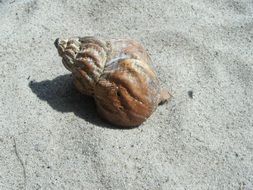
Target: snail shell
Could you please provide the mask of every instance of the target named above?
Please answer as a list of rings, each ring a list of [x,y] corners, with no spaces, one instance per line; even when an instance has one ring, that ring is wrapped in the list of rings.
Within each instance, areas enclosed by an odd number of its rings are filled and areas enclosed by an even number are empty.
[[[134,40],[126,39],[113,39],[107,41],[93,37],[75,37],[77,38],[61,39],[63,40],[58,39],[55,41],[55,45],[65,67],[73,73],[73,82],[77,89],[82,93],[94,97],[97,107],[98,112],[103,118],[116,125],[126,127],[130,127],[137,126],[144,122],[156,109],[159,103],[165,102],[170,96],[167,91],[161,91],[157,77],[152,67],[150,58],[148,54],[142,46]]]

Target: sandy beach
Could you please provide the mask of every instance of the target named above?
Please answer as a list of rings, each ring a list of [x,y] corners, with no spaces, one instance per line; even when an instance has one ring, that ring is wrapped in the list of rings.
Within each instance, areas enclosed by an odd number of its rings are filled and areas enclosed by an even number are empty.
[[[154,189],[161,190],[203,190],[207,189],[212,190],[253,190],[253,0],[191,0],[157,0],[153,1],[117,0],[0,0],[0,67],[0,190],[20,189],[35,190],[67,189],[82,190],[108,189],[127,190]],[[82,96],[73,87],[70,74],[63,66],[54,46],[54,39],[71,36],[96,36],[106,38],[131,38],[141,42],[150,54],[162,87],[167,88],[173,96],[170,102],[158,108],[152,116],[138,128],[127,130],[117,129],[99,118],[92,98]]]

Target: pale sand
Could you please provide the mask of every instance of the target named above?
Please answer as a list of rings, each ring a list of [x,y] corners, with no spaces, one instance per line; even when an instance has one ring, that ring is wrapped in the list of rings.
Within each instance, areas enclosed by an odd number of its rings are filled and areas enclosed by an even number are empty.
[[[0,7],[0,88],[0,189],[63,189],[82,189],[86,190],[103,189],[168,189],[253,189],[253,9],[253,0],[229,0],[225,1],[215,0],[156,0],[152,1],[136,0],[126,1],[82,0],[1,0]],[[100,36],[108,38],[123,37],[130,37],[143,43],[150,53],[162,85],[170,90],[173,95],[171,102],[159,108],[146,123],[138,128],[127,130],[116,130],[104,122],[97,116],[94,104],[91,99],[83,98],[72,89],[68,71],[63,67],[53,44],[56,37],[83,36],[87,35]]]

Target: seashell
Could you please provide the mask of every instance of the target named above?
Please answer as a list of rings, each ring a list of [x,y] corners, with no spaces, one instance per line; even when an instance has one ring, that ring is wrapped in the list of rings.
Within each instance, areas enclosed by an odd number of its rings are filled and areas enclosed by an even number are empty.
[[[93,37],[73,37],[75,38],[63,39],[58,39],[54,42],[59,54],[62,58],[63,65],[73,74],[73,82],[76,88],[83,94],[94,97],[99,115],[114,125],[125,127],[131,127],[138,126],[144,122],[156,109],[158,105],[164,103],[170,98],[170,94],[165,90],[161,90],[157,76],[152,66],[152,62],[146,50],[136,41],[129,39],[117,39],[105,40]]]

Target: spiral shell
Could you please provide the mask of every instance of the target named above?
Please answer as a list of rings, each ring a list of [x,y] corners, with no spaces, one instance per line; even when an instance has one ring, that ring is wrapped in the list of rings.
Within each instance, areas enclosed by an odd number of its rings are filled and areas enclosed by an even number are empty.
[[[107,41],[93,37],[78,37],[64,40],[57,39],[55,42],[59,54],[65,67],[73,73],[73,80],[76,87],[83,94],[93,96],[96,102],[98,112],[103,118],[116,125],[127,127],[137,126],[144,122],[155,110],[159,103],[166,101],[169,97],[169,93],[160,90],[159,82],[151,64],[151,60],[148,54],[142,46],[135,41],[127,39],[114,39]]]

